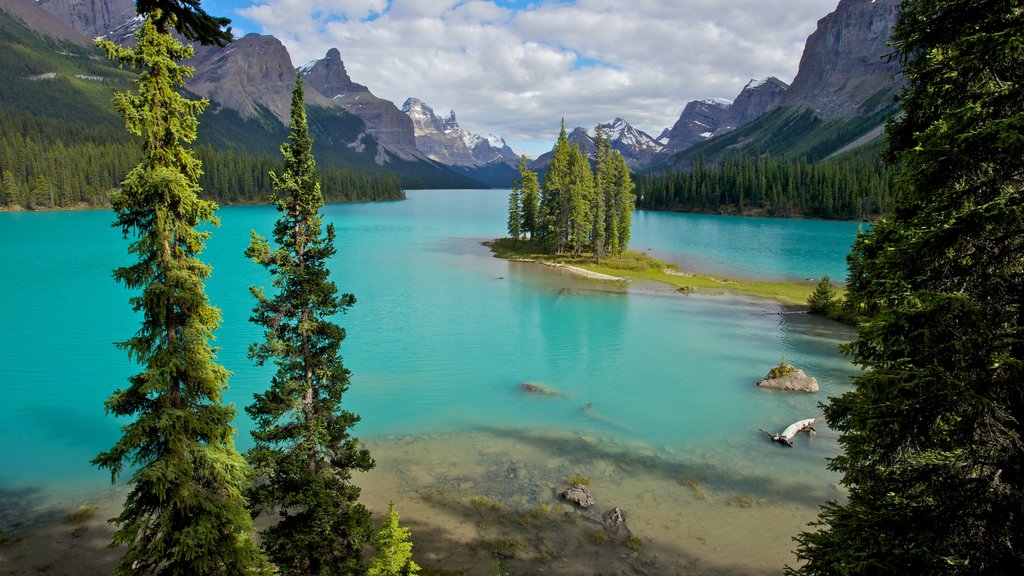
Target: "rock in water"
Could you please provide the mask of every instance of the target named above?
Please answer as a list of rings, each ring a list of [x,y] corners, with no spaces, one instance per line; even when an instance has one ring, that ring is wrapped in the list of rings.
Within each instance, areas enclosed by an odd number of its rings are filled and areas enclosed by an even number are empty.
[[[582,484],[573,484],[572,486],[560,492],[559,496],[568,502],[585,509],[592,507],[596,503],[588,487]]]
[[[626,523],[624,512],[620,508],[616,507],[604,514],[603,519],[603,525],[605,530],[615,541],[620,543],[630,539],[632,534]]]
[[[542,384],[537,383],[535,382],[528,381],[521,383],[520,388],[521,391],[528,394],[552,396],[561,396],[561,393]]]
[[[763,379],[759,381],[756,385],[761,388],[784,391],[791,391],[811,393],[815,393],[819,391],[819,386],[815,377],[809,376],[802,370],[788,364],[784,364],[773,367]]]

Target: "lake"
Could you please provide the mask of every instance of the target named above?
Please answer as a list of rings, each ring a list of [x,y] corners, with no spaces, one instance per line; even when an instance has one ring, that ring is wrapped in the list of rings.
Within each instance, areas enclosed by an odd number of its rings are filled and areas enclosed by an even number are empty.
[[[330,267],[340,290],[356,294],[357,304],[338,320],[348,331],[341,353],[353,377],[343,405],[363,417],[354,432],[369,445],[379,465],[364,493],[378,504],[394,498],[423,526],[447,522],[473,498],[488,497],[513,510],[548,503],[552,485],[576,472],[591,474],[595,490],[624,503],[634,532],[650,540],[649,552],[668,545],[660,556],[742,570],[791,560],[789,539],[826,499],[843,496],[825,460],[839,453],[835,435],[819,424],[819,434],[787,450],[767,442],[757,429],[779,431],[793,421],[822,414],[818,403],[847,389],[855,369],[835,348],[853,336],[848,328],[816,317],[790,314],[773,302],[719,295],[686,295],[650,287],[622,288],[580,279],[549,267],[494,259],[480,241],[504,235],[506,191],[412,191],[404,202],[328,205],[324,219],[336,226],[338,253]],[[109,487],[109,476],[88,462],[117,439],[119,423],[103,413],[103,400],[137,369],[112,343],[132,336],[138,324],[127,303],[129,292],[112,280],[111,269],[131,262],[110,211],[0,214],[0,390],[0,492],[34,491],[43,500],[86,498]],[[636,212],[631,247],[694,269],[740,277],[845,278],[845,256],[859,226],[855,223]],[[233,372],[227,398],[239,408],[237,445],[247,449],[250,423],[241,409],[268,381],[273,369],[252,367],[246,352],[261,330],[247,321],[253,304],[247,286],[270,284],[263,270],[242,256],[252,228],[269,237],[277,212],[271,207],[224,207],[202,258],[215,268],[207,292],[225,318],[217,334],[218,360]],[[782,357],[819,378],[821,394],[795,395],[757,390],[752,384]],[[562,392],[558,397],[525,396],[518,387],[524,381],[538,382]],[[456,541],[486,538],[471,521],[452,535]],[[745,532],[768,527],[781,533],[759,544]]]

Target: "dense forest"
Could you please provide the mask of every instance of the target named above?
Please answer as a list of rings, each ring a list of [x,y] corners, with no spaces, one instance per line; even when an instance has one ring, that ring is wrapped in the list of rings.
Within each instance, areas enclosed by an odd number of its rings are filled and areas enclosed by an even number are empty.
[[[119,128],[82,124],[26,114],[0,113],[0,208],[18,206],[29,210],[89,206],[108,206],[111,192],[118,187],[128,171],[141,160],[138,141]],[[279,156],[201,145],[195,149],[205,171],[199,181],[205,198],[222,203],[263,203],[269,200],[273,188],[268,172],[280,169],[283,163]],[[319,167],[325,198],[330,202],[393,200],[404,198],[404,193],[396,176],[382,173],[368,174],[329,165]]]
[[[774,158],[769,154],[752,156],[737,153],[727,156],[720,165],[706,165],[701,157],[697,159],[690,170],[672,170],[640,176],[637,183],[637,207],[643,209],[766,215],[784,217],[804,217],[847,220],[872,219],[888,213],[892,209],[893,193],[889,173],[878,156],[877,146],[835,159],[811,164],[803,157],[798,159]]]

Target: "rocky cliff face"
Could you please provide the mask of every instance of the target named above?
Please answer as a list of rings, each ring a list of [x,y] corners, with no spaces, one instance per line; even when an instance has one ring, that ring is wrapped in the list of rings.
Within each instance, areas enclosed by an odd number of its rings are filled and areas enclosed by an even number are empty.
[[[786,95],[773,105],[811,108],[823,117],[848,117],[868,115],[890,104],[892,99],[887,96],[899,90],[902,70],[898,61],[888,59],[887,55],[892,49],[886,46],[897,20],[900,0],[840,0],[836,10],[818,21],[817,30],[808,38],[800,63],[798,73]]]
[[[408,98],[402,106],[402,110],[414,127],[416,148],[429,158],[444,164],[454,166],[474,166],[478,164],[470,149],[459,135],[445,131],[445,122],[435,114],[432,108],[417,98]],[[449,124],[457,125],[452,112]]]
[[[686,149],[711,137],[720,126],[728,111],[731,101],[720,99],[707,99],[688,102],[677,121],[669,131],[668,138],[663,150],[663,154],[670,154]]]
[[[84,47],[93,47],[91,38],[71,28],[68,24],[40,6],[32,0],[0,0],[0,10],[12,16],[23,24],[29,29],[41,35],[77,44]]]
[[[104,35],[128,21],[136,17],[135,1],[131,0],[38,0],[37,4],[63,21],[82,34],[90,38]]]
[[[196,68],[195,75],[186,85],[192,92],[215,101],[221,105],[235,110],[247,118],[259,117],[265,110],[284,125],[289,123],[291,95],[294,85],[296,73],[286,48],[273,36],[249,34],[223,48],[212,46],[198,46],[194,58],[187,63]],[[332,106],[331,102],[315,91],[307,89],[303,91],[306,102],[326,108]]]
[[[769,77],[762,80],[751,80],[729,106],[720,126],[715,130],[715,135],[726,133],[746,125],[762,115],[788,91],[789,85],[774,77]]]
[[[408,98],[403,105],[402,110],[411,120],[414,126],[417,149],[431,159],[450,166],[469,167],[477,167],[496,162],[511,165],[518,163],[518,156],[507,145],[503,139],[495,135],[483,136],[471,133],[463,129],[459,126],[454,110],[445,118],[438,117],[431,107],[418,98]]]
[[[413,124],[409,117],[397,108],[392,102],[377,97],[365,86],[353,82],[346,71],[338,49],[332,47],[324,58],[300,69],[305,85],[363,120],[366,124],[368,130],[380,144],[401,157],[406,157],[416,150],[416,143]]]

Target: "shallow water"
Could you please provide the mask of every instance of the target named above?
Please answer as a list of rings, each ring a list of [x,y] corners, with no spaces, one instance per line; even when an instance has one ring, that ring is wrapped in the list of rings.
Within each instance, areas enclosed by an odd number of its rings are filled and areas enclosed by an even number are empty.
[[[663,532],[675,517],[709,506],[707,535],[694,537],[695,524],[680,525],[678,538],[712,538],[717,526],[751,525],[743,516],[771,518],[796,507],[797,527],[811,518],[818,503],[836,496],[836,476],[825,469],[826,459],[839,451],[833,435],[827,430],[787,451],[765,441],[758,428],[777,431],[796,420],[820,414],[817,403],[846,389],[854,369],[835,349],[852,334],[841,325],[804,315],[787,315],[774,303],[724,296],[680,295],[668,290],[615,288],[544,267],[493,259],[479,241],[504,234],[504,191],[421,191],[398,203],[330,205],[325,218],[337,227],[339,253],[331,264],[338,287],[357,296],[357,303],[340,321],[349,332],[342,352],[353,377],[344,405],[363,417],[355,433],[379,447],[378,466],[406,478],[404,491],[414,496],[452,475],[453,464],[484,470],[520,451],[528,468],[548,470],[535,483],[548,483],[578,467],[601,474],[647,532]],[[136,369],[111,343],[129,337],[138,325],[127,305],[128,292],[112,280],[110,269],[130,262],[109,211],[0,215],[0,383],[6,400],[0,406],[0,491],[34,489],[59,498],[90,494],[108,485],[109,477],[87,462],[117,439],[119,423],[103,414],[103,400]],[[788,277],[843,276],[843,257],[858,226],[850,223],[734,218],[642,212],[635,216],[632,248],[738,275]],[[242,257],[251,227],[268,235],[277,213],[269,207],[225,207],[203,258],[215,267],[207,292],[225,316],[218,336],[219,361],[234,373],[227,398],[241,408],[269,380],[271,370],[252,367],[245,353],[260,331],[247,321],[252,304],[246,286],[269,283],[262,270]],[[782,356],[819,378],[820,395],[795,395],[761,391],[751,385]],[[558,397],[524,395],[518,388],[523,381],[538,382],[562,392]],[[456,497],[468,500],[482,481],[454,482]],[[500,443],[503,455],[472,464],[465,459]],[[238,446],[247,448],[249,423],[240,409]],[[701,500],[681,479],[692,478],[712,497]],[[438,437],[459,438],[458,450],[445,450]],[[536,505],[542,496],[514,499],[512,506]],[[736,495],[756,503],[752,508],[728,503]],[[769,548],[790,547],[791,530]]]

